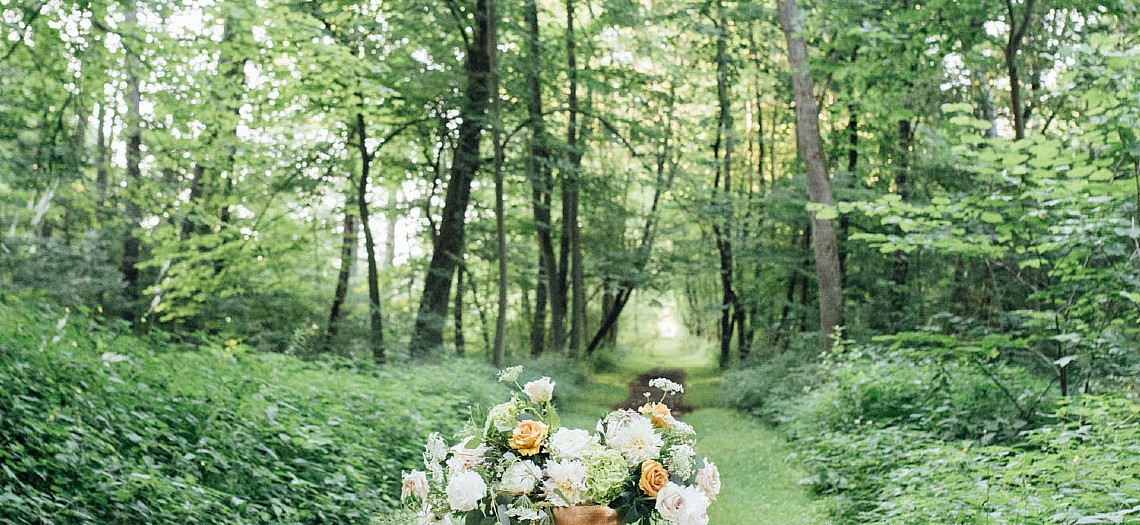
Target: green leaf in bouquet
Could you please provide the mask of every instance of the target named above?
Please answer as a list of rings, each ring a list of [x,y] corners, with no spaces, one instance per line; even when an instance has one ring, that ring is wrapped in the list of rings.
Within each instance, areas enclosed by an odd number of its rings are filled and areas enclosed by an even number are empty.
[[[476,449],[484,443],[483,439],[479,437],[473,437],[466,440],[465,448],[471,450]]]

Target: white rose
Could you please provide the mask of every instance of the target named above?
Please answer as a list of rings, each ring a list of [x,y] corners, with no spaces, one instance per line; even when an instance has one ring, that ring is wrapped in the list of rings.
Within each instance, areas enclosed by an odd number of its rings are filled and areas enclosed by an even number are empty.
[[[584,502],[584,493],[587,474],[587,467],[578,460],[570,460],[566,461],[548,461],[547,466],[547,480],[544,484],[545,498],[556,506],[573,506]]]
[[[588,445],[599,442],[599,438],[584,430],[576,429],[560,428],[549,440],[553,455],[557,459],[576,459],[581,457],[583,451]]]
[[[715,464],[706,460],[705,467],[699,470],[696,478],[696,482],[701,491],[711,500],[715,500],[721,489],[720,473]]]
[[[514,494],[524,494],[531,493],[535,488],[542,475],[542,471],[536,464],[529,460],[513,463],[504,471],[502,479],[499,486],[500,490]]]
[[[487,446],[482,443],[473,448],[469,448],[468,444],[471,440],[477,438],[467,438],[467,439],[451,448],[452,457],[447,460],[447,464],[449,468],[449,473],[453,475],[462,471],[470,470],[484,462],[484,456],[487,450]]]
[[[671,482],[658,492],[656,504],[656,509],[660,514],[662,518],[677,525],[708,525],[707,509],[710,503],[708,498],[700,490],[690,487],[683,487]]]
[[[547,402],[551,401],[555,383],[548,377],[542,377],[542,378],[532,381],[524,385],[523,389],[533,403],[538,403]]]
[[[414,470],[403,476],[403,480],[401,494],[401,500],[413,495],[422,501],[427,497],[429,490],[428,482],[425,471]]]
[[[464,471],[452,476],[446,488],[447,499],[452,510],[456,512],[464,512],[473,510],[477,508],[480,500],[486,495],[487,489],[486,483],[478,473],[471,471]]]

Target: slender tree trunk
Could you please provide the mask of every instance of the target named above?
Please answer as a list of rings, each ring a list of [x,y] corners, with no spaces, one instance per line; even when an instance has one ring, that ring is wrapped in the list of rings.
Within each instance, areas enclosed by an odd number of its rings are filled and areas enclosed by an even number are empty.
[[[722,296],[720,330],[720,368],[727,368],[730,362],[733,331],[743,313],[734,289],[733,223],[735,219],[732,200],[732,178],[733,122],[729,92],[728,36],[727,19],[722,3],[718,0],[715,5],[718,11],[716,63],[717,61],[717,93],[719,108],[718,128],[719,133],[714,152],[718,166],[718,179],[723,175],[723,189],[720,205],[723,209],[722,218],[714,221],[714,232],[719,253]],[[724,154],[722,159],[717,152],[722,142]]]
[[[819,121],[812,80],[808,69],[804,19],[794,0],[777,0],[781,23],[787,43],[789,64],[792,71],[793,89],[795,102],[797,146],[807,172],[809,198],[812,203],[827,206],[832,206],[830,182],[826,169],[826,160],[819,131]],[[833,331],[843,325],[843,291],[835,230],[833,221],[819,218],[817,212],[811,212],[813,246],[819,295],[820,319],[825,351],[833,345]]]
[[[1011,109],[1014,124],[1015,140],[1020,140],[1024,138],[1026,133],[1026,115],[1027,111],[1022,100],[1022,93],[1017,56],[1020,51],[1025,33],[1031,21],[1035,0],[1025,0],[1021,18],[1016,16],[1013,0],[1006,0],[1009,29],[1009,37],[1004,50],[1004,56],[1010,85]]]
[[[333,300],[330,310],[323,351],[331,351],[337,335],[340,322],[343,316],[343,306],[346,300],[352,269],[354,265],[357,242],[355,206],[357,188],[353,187],[353,178],[350,172],[348,177],[344,215],[340,264]]]
[[[465,350],[463,298],[465,292],[464,287],[465,265],[461,262],[456,272],[456,280],[454,298],[453,314],[454,342],[456,350],[456,354],[461,357],[465,355]]]
[[[128,53],[126,60],[127,77],[126,96],[127,109],[126,120],[126,169],[128,190],[126,194],[126,217],[120,266],[125,285],[124,291],[128,305],[123,318],[134,322],[138,317],[136,310],[141,293],[140,273],[137,266],[141,261],[141,242],[137,235],[137,227],[141,212],[138,202],[142,195],[141,188],[142,180],[140,164],[142,159],[141,97],[138,57]],[[124,22],[133,29],[137,27],[137,9],[133,5],[127,8]]]
[[[489,20],[488,53],[491,58],[491,85],[489,89],[492,101],[492,124],[494,156],[495,216],[497,247],[497,283],[498,301],[495,326],[494,345],[492,351],[492,360],[495,367],[502,368],[505,350],[505,336],[508,301],[508,265],[505,226],[503,166],[505,159],[505,155],[502,131],[502,103],[499,94],[500,84],[497,52],[497,17],[494,12],[494,4],[489,5]]]
[[[107,115],[107,107],[105,102],[99,102],[95,116],[97,121],[96,136],[96,181],[95,185],[96,193],[96,204],[101,207],[105,206],[108,183],[108,166],[109,162],[105,122]]]
[[[385,219],[386,224],[384,246],[384,263],[382,268],[389,270],[394,268],[395,251],[396,243],[396,232],[398,223],[399,211],[396,195],[393,191],[391,197]]]
[[[579,142],[580,134],[578,119],[579,110],[577,66],[576,61],[574,19],[574,0],[566,0],[567,27],[566,34],[567,63],[569,86],[568,102],[569,120],[567,131],[568,167],[563,178],[563,239],[562,270],[563,276],[560,280],[565,289],[567,262],[570,270],[571,310],[571,321],[569,349],[570,357],[576,357],[580,353],[585,323],[585,297],[584,274],[580,236],[579,215],[580,171],[582,154]],[[556,348],[560,346],[556,338],[555,342]]]
[[[847,126],[848,140],[847,171],[853,188],[858,164],[858,121],[855,106],[849,106],[850,115]],[[847,261],[849,254],[847,248],[850,226],[850,218],[848,214],[843,214],[839,220],[838,248],[841,277],[841,281],[846,287],[847,277]]]
[[[370,172],[372,155],[367,146],[367,130],[363,113],[358,112],[356,116],[357,137],[358,141],[357,145],[361,158],[361,177],[357,186],[358,190],[357,199],[362,230],[364,234],[368,273],[370,336],[370,344],[373,360],[378,363],[386,361],[386,350],[384,341],[383,320],[380,301],[377,260],[367,198],[370,182]]]
[[[557,272],[551,228],[551,175],[548,142],[542,109],[541,74],[541,45],[536,0],[526,0],[524,16],[527,27],[528,62],[524,68],[527,82],[527,106],[530,131],[529,152],[527,173],[532,189],[532,204],[539,255],[539,263],[531,337],[531,352],[536,356],[544,352],[547,338],[546,325],[547,303],[551,302],[552,322],[561,326],[563,311],[554,312],[560,303],[564,309],[565,301],[559,294],[560,290],[555,283]],[[552,326],[552,334],[557,332]]]
[[[486,114],[489,101],[488,82],[491,66],[488,45],[491,27],[490,20],[492,0],[477,0],[473,13],[474,23],[471,42],[466,49],[465,67],[467,82],[464,99],[459,114],[461,121],[458,131],[458,141],[445,199],[438,242],[434,244],[411,342],[411,355],[416,358],[427,358],[442,345],[444,323],[453,275],[457,265],[463,254],[465,241],[465,216],[470,200],[471,185],[480,165],[480,140],[481,132],[486,123]]]
[[[895,190],[902,202],[909,202],[909,185],[908,176],[910,165],[910,151],[913,140],[913,131],[909,120],[898,120],[898,135],[897,152],[893,163]],[[906,293],[906,287],[909,270],[908,255],[902,251],[897,251],[894,255],[892,264],[891,279],[894,286],[891,295],[891,310],[894,321],[892,328],[898,328],[898,322],[902,316]],[[902,236],[903,232],[901,228],[896,225],[894,234]]]

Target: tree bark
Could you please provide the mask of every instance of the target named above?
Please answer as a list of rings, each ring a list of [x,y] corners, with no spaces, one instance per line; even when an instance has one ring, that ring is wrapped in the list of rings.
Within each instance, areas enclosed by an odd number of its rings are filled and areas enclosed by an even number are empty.
[[[1009,36],[1004,51],[1004,56],[1010,85],[1011,111],[1013,119],[1015,136],[1014,140],[1020,140],[1024,138],[1026,133],[1026,111],[1022,99],[1021,87],[1017,55],[1019,54],[1023,38],[1031,21],[1035,0],[1026,0],[1020,21],[1016,15],[1013,0],[1006,0],[1009,29]]]
[[[569,87],[568,102],[569,120],[567,132],[568,166],[563,178],[563,227],[562,282],[565,289],[567,262],[570,268],[571,308],[571,323],[568,352],[571,357],[576,357],[580,351],[585,325],[585,297],[584,274],[580,236],[579,216],[580,170],[582,155],[579,142],[580,132],[578,123],[579,105],[577,90],[578,86],[574,26],[574,0],[566,0],[567,27],[566,34],[567,63]],[[559,347],[559,342],[556,337],[554,346]]]
[[[734,289],[735,262],[733,252],[733,222],[735,218],[732,199],[733,122],[729,92],[729,68],[727,51],[728,41],[727,17],[722,3],[718,0],[715,5],[718,11],[716,60],[717,70],[717,93],[719,108],[718,124],[719,130],[714,152],[718,168],[717,181],[723,176],[723,186],[720,202],[723,216],[714,220],[713,228],[719,254],[722,294],[720,332],[720,353],[719,364],[722,369],[727,368],[730,363],[731,350],[734,328],[739,326],[743,312]],[[717,152],[723,143],[723,157]],[[714,190],[720,184],[714,183]]]
[[[347,177],[348,181],[344,211],[342,242],[340,258],[340,266],[332,304],[330,310],[323,351],[331,351],[337,335],[340,322],[343,316],[342,308],[345,303],[357,246],[356,225],[356,216],[353,208],[356,203],[356,190],[353,186],[353,179],[351,174]]]
[[[910,150],[913,139],[913,132],[910,120],[898,120],[898,133],[897,152],[893,163],[894,169],[894,180],[895,190],[902,202],[907,202],[909,198],[909,183],[908,178],[910,163]],[[894,286],[891,295],[892,328],[897,328],[901,317],[906,296],[905,290],[909,269],[908,255],[901,250],[894,253],[891,274],[891,279]],[[902,229],[896,225],[895,230],[896,235],[903,235]]]
[[[138,201],[141,196],[141,146],[142,142],[141,117],[141,96],[138,57],[128,52],[126,60],[127,77],[126,96],[127,111],[126,118],[126,169],[128,192],[126,192],[126,220],[122,245],[122,256],[119,269],[124,281],[124,291],[128,304],[123,317],[129,321],[137,320],[136,304],[141,295],[140,273],[137,266],[141,261],[141,240],[136,236],[141,212]],[[129,6],[125,16],[125,23],[133,29],[137,28],[137,9],[133,6]]]
[[[454,342],[456,350],[456,355],[461,357],[465,355],[464,319],[463,304],[465,267],[461,262],[456,272],[456,280],[454,298],[453,314]]]
[[[812,203],[825,206],[832,206],[830,182],[826,169],[826,159],[820,136],[818,112],[815,101],[813,83],[808,69],[804,19],[794,0],[778,0],[777,4],[781,23],[787,44],[789,65],[792,71],[793,89],[795,102],[797,147],[805,165],[807,174],[809,199]],[[818,218],[818,212],[810,212],[819,301],[820,318],[824,350],[829,350],[834,342],[833,332],[843,325],[843,293],[835,229],[832,220]]]
[[[431,355],[442,345],[444,323],[453,275],[464,250],[465,238],[465,216],[469,203],[472,182],[480,166],[480,136],[485,125],[489,96],[487,81],[491,66],[488,43],[491,29],[490,18],[492,0],[477,0],[473,15],[472,39],[466,50],[465,69],[467,80],[464,99],[459,111],[461,122],[458,131],[458,142],[450,176],[441,220],[439,238],[434,244],[410,346],[411,356],[422,359]]]
[[[556,333],[554,324],[562,325],[563,310],[554,311],[561,305],[564,310],[565,301],[555,283],[557,273],[551,227],[551,173],[549,160],[550,156],[542,107],[541,78],[541,45],[536,0],[526,0],[524,16],[527,27],[528,62],[524,68],[526,76],[528,96],[526,100],[530,130],[529,151],[527,173],[532,189],[532,205],[539,255],[539,265],[531,337],[531,353],[536,356],[544,352],[547,338],[546,327],[547,303],[551,302],[552,322],[551,334]]]
[[[505,341],[506,319],[508,304],[508,265],[505,226],[503,166],[505,159],[505,155],[502,131],[502,103],[499,94],[500,79],[496,49],[498,40],[497,35],[497,18],[493,4],[488,7],[489,22],[488,53],[491,58],[490,93],[492,101],[493,120],[492,125],[494,155],[495,217],[497,248],[497,284],[498,300],[492,356],[493,365],[497,368],[502,368],[505,350]]]
[[[382,311],[381,310],[376,251],[370,220],[370,214],[367,197],[370,180],[370,171],[372,156],[367,147],[367,130],[363,113],[358,112],[356,116],[357,137],[358,141],[357,145],[361,158],[361,177],[358,186],[357,200],[361,225],[364,235],[368,269],[370,344],[373,360],[378,363],[386,361],[386,350],[384,340]]]

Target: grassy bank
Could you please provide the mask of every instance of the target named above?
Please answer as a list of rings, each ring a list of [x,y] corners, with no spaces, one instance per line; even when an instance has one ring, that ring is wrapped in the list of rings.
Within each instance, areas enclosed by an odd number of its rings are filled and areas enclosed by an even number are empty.
[[[488,403],[504,395],[490,367],[467,361],[421,366],[360,367],[343,361],[306,362],[288,356],[251,352],[236,344],[190,346],[172,342],[171,335],[156,331],[142,338],[64,310],[23,302],[8,296],[0,308],[0,523],[362,523],[386,512],[398,500],[400,471],[418,466],[424,437],[430,431],[448,432],[464,422],[469,406]]]

